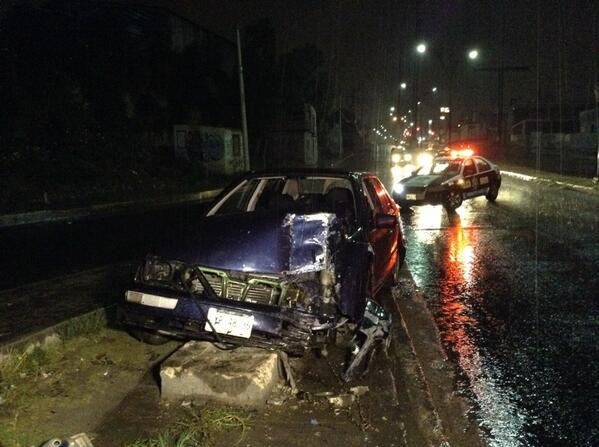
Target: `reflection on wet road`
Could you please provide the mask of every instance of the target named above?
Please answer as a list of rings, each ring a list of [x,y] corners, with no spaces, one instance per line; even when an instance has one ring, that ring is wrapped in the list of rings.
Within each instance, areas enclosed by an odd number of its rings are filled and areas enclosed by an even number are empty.
[[[599,356],[596,337],[599,332],[599,313],[597,309],[599,250],[599,197],[505,177],[497,204],[489,204],[483,197],[467,201],[455,213],[449,214],[440,206],[417,207],[411,213],[402,211],[404,228],[408,242],[407,262],[416,283],[422,290],[435,317],[446,351],[457,367],[460,377],[459,389],[470,397],[482,427],[489,435],[490,444],[500,446],[599,445],[599,368],[596,360]],[[389,189],[393,186],[391,173],[388,167],[387,173],[377,170]],[[396,177],[409,176],[410,166],[393,171]]]

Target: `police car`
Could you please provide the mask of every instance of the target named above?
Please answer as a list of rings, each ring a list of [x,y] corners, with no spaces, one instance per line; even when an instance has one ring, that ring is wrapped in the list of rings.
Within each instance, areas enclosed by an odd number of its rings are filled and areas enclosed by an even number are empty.
[[[452,151],[446,155],[435,157],[431,164],[424,165],[413,171],[412,175],[395,183],[392,194],[395,201],[402,207],[408,207],[426,204],[441,204],[450,212],[461,206],[463,200],[483,195],[491,202],[496,201],[501,183],[501,175],[498,167],[485,158],[473,154],[471,149]]]

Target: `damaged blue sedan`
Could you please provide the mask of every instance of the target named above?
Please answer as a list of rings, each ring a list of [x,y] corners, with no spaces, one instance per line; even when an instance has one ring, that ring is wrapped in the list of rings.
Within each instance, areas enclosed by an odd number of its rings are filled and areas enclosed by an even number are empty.
[[[327,170],[295,170],[248,174],[224,190],[214,201],[194,228],[176,243],[170,243],[148,255],[140,267],[119,311],[119,319],[142,340],[155,344],[172,338],[208,340],[226,345],[241,345],[277,349],[294,354],[325,346],[341,330],[351,334],[353,363],[357,364],[370,353],[375,343],[388,337],[391,316],[373,298],[387,284],[396,280],[405,256],[405,248],[398,207],[374,174]]]

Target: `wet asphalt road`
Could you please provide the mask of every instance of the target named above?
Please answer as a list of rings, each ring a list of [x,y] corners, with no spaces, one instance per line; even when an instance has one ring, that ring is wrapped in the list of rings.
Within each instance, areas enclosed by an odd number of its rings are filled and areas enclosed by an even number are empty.
[[[408,241],[407,263],[417,285],[421,289],[436,320],[445,349],[457,368],[460,378],[459,389],[469,396],[482,427],[489,435],[491,446],[599,446],[599,352],[597,337],[599,330],[599,197],[545,184],[515,179],[505,176],[496,204],[489,204],[484,197],[467,201],[453,214],[448,215],[442,207],[425,206],[403,213],[404,230]],[[393,182],[389,167],[379,165],[377,171],[390,190]],[[410,171],[407,166],[397,175],[404,176]]]

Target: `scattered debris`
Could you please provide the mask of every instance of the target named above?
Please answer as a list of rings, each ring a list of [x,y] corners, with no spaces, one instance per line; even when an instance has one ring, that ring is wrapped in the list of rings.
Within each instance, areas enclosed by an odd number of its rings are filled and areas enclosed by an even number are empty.
[[[367,386],[356,386],[350,388],[350,392],[354,395],[359,396],[361,396],[369,392],[369,387]]]
[[[291,388],[292,394],[297,395],[298,391],[293,375],[291,367],[287,353],[283,351],[279,351],[279,358],[283,367],[285,375],[285,378]]]
[[[352,357],[346,370],[343,375],[343,380],[348,383],[353,377],[359,373],[364,376],[368,371],[368,368],[376,347],[382,341],[389,343],[390,339],[389,336],[391,325],[391,316],[386,309],[369,299],[367,301],[366,308],[362,322],[356,332],[352,341],[353,344]]]
[[[68,438],[62,439],[55,438],[48,441],[41,447],[93,447],[91,440],[85,433],[80,433],[72,436]]]
[[[346,408],[352,405],[356,398],[355,394],[342,394],[337,396],[328,398],[328,402],[333,406],[337,408]]]

